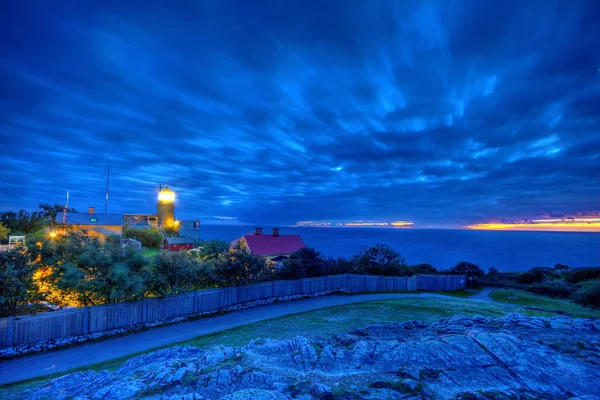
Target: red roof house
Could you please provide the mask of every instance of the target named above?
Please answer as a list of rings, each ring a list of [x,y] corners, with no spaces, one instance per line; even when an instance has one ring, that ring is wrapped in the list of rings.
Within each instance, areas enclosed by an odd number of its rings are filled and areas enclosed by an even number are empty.
[[[230,243],[231,247],[235,246],[239,243],[253,254],[262,256],[272,261],[281,261],[300,249],[306,247],[300,235],[279,235],[279,228],[273,228],[273,234],[267,235],[262,233],[262,228],[255,228],[254,234],[246,234]]]

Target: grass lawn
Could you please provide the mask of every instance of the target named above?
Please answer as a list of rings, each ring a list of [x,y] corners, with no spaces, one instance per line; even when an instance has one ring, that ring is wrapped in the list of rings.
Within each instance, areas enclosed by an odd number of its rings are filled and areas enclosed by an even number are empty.
[[[143,246],[141,251],[144,256],[151,257],[159,253],[159,250],[157,249],[153,249],[146,247]]]
[[[243,346],[253,339],[257,338],[286,339],[298,336],[313,337],[326,336],[361,328],[373,323],[391,323],[412,320],[420,320],[430,324],[442,318],[456,314],[499,317],[511,312],[519,312],[529,315],[548,315],[547,313],[531,310],[524,310],[517,305],[475,302],[449,297],[447,299],[431,298],[385,300],[339,306],[278,318],[240,327],[214,334],[199,337],[164,347],[169,347],[187,345],[208,348],[218,345],[231,346]],[[0,398],[13,398],[24,390],[41,386],[50,380],[69,373],[88,370],[100,371],[104,370],[115,371],[127,360],[140,354],[136,354],[66,372],[0,387]]]
[[[497,289],[490,292],[490,297],[497,302],[520,306],[528,306],[541,308],[547,310],[555,310],[567,312],[571,317],[600,319],[600,312],[592,309],[583,307],[575,303],[565,300],[556,299],[531,293],[524,291],[512,289]],[[557,315],[554,313],[548,313],[548,315]]]
[[[432,292],[430,293],[434,293],[453,297],[460,298],[468,298],[478,293],[483,289],[481,288],[478,288],[474,289],[468,289],[470,290],[461,289],[453,291],[445,292],[440,291]]]

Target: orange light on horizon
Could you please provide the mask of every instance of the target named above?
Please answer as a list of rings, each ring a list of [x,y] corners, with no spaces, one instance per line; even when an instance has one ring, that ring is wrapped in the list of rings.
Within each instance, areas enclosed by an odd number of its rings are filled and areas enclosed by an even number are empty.
[[[600,218],[578,218],[570,219],[567,218],[563,219],[556,219],[534,220],[530,222],[508,223],[497,223],[493,222],[468,225],[464,228],[475,230],[507,230],[530,231],[543,231],[588,232],[600,232]]]

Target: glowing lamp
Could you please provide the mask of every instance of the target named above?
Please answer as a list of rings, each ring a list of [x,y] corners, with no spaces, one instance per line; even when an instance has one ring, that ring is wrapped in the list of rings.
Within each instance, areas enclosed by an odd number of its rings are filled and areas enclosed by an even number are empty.
[[[51,238],[55,238],[57,235],[56,231],[51,231],[49,234]]]
[[[174,192],[172,191],[167,187],[166,188],[160,191],[158,197],[159,201],[165,203],[170,203],[174,202],[175,196]]]

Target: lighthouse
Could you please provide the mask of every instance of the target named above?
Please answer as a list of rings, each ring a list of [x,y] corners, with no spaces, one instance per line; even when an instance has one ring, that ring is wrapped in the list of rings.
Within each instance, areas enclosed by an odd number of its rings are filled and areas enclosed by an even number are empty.
[[[167,228],[174,227],[175,225],[174,209],[175,205],[174,201],[175,199],[175,193],[166,186],[165,188],[160,190],[158,196],[157,212],[158,220],[158,225],[163,228]]]

